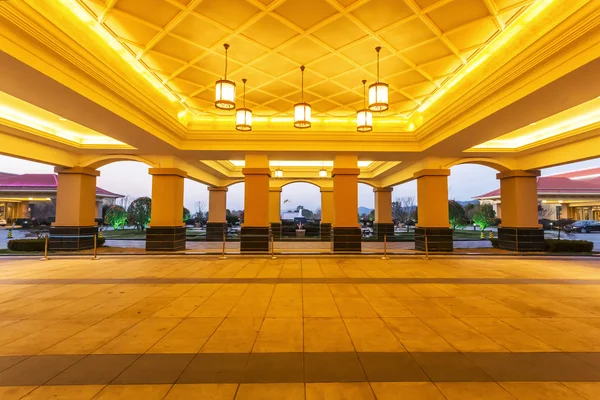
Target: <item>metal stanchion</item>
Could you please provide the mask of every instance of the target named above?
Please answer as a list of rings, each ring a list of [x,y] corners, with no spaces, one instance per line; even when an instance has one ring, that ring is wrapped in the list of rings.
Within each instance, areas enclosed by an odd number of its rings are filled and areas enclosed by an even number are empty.
[[[429,260],[430,259],[428,253],[428,238],[425,232],[425,253],[426,253],[424,258],[425,260]]]
[[[93,255],[93,256],[92,260],[98,260],[97,253],[97,235],[93,235],[94,242]]]
[[[383,243],[384,249],[384,256],[381,257],[382,260],[387,260],[391,259],[387,256],[387,234],[384,234],[384,239]]]
[[[42,261],[47,261],[48,259],[48,254],[47,256],[48,250],[48,235],[46,235],[45,238],[44,253],[44,257],[39,260]]]
[[[518,231],[515,227],[515,244],[516,248],[515,251],[517,252],[519,251],[518,242]]]
[[[225,256],[226,238],[226,233],[224,230],[223,236],[222,253],[222,255],[217,259],[222,260],[224,260],[228,258]]]
[[[278,258],[274,256],[274,238],[272,233],[270,234],[271,250],[271,260],[274,260]]]

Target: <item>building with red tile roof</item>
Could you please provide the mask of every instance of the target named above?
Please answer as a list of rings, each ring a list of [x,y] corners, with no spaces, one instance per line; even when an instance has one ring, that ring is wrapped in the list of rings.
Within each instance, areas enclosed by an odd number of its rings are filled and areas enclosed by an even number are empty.
[[[541,206],[541,217],[549,219],[569,218],[577,220],[600,220],[600,167],[591,168],[546,176],[537,178],[537,186],[538,200]],[[498,217],[501,218],[500,188],[476,197],[482,204],[488,203],[493,205]]]
[[[58,182],[58,176],[55,174],[13,174],[0,172],[0,219],[3,219],[10,223],[15,219],[22,218],[29,218],[34,212],[36,205],[55,201]],[[124,196],[98,187],[97,187],[96,190],[96,213],[97,217],[101,217],[102,213],[102,206],[105,204],[113,204],[116,199]]]

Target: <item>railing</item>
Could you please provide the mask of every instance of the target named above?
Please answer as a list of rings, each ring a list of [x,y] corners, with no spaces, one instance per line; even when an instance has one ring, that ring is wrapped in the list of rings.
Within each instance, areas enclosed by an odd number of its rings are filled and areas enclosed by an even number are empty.
[[[93,238],[93,253],[92,260],[98,260],[97,251],[98,235],[97,234],[93,235],[80,235],[76,236],[72,235],[65,236],[59,235],[53,235],[51,239],[71,239],[78,238],[76,239],[83,238]],[[45,235],[44,248],[44,254],[40,261],[48,261],[49,259],[48,253],[49,247],[49,235]]]

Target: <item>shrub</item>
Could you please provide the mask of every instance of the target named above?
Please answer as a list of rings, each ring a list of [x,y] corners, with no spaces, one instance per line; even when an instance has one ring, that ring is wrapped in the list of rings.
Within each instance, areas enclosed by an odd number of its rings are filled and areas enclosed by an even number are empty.
[[[127,222],[127,214],[126,210],[122,207],[117,205],[113,205],[108,208],[105,213],[104,218],[104,222],[108,225],[112,225],[115,230],[120,229],[124,229]]]
[[[594,246],[593,242],[582,240],[568,240],[546,239],[545,242],[545,251],[550,252],[591,252]]]
[[[497,248],[499,247],[499,243],[498,238],[493,238],[489,239],[491,243],[493,248]]]

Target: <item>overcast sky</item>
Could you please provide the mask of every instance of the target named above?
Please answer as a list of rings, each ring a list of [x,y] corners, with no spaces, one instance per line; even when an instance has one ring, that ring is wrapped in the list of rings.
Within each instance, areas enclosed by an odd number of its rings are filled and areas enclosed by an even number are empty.
[[[100,168],[101,175],[98,179],[98,186],[110,191],[125,195],[130,195],[136,197],[151,195],[151,177],[147,174],[148,166],[144,164],[135,162],[117,162]],[[459,200],[469,200],[473,197],[483,194],[498,188],[500,183],[495,179],[496,171],[488,167],[467,164],[453,167],[449,179],[449,198]],[[296,183],[284,187],[282,193],[282,200],[290,200],[281,208],[285,210],[301,205],[308,209],[314,210],[320,207],[320,191],[316,186],[304,183]],[[0,172],[17,173],[53,173],[53,166],[8,157],[0,155]],[[185,186],[184,205],[194,213],[196,201],[202,201],[208,206],[208,192],[205,185],[186,179]],[[542,175],[546,175],[586,168],[600,167],[600,159],[586,161],[542,170]],[[227,209],[243,209],[244,184],[240,183],[230,187],[227,199]],[[374,198],[372,188],[364,184],[359,184],[358,192],[359,196],[359,206],[373,208]],[[416,181],[394,187],[393,197],[408,196],[416,196]]]

